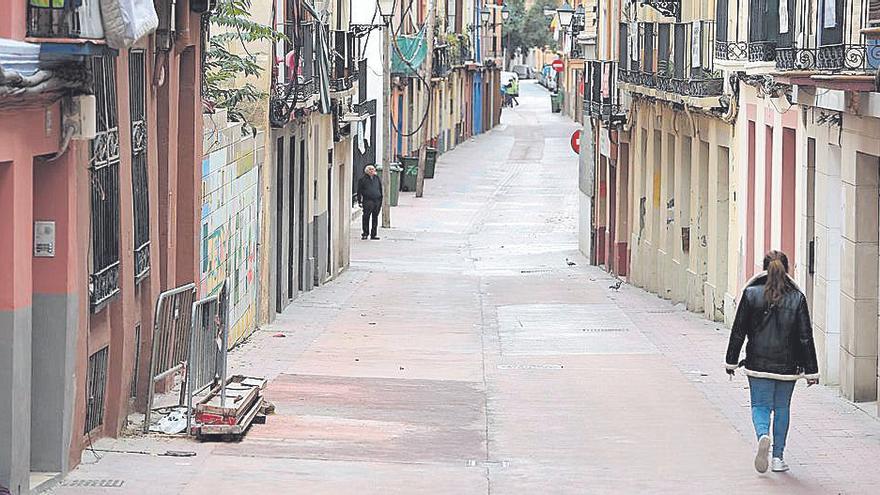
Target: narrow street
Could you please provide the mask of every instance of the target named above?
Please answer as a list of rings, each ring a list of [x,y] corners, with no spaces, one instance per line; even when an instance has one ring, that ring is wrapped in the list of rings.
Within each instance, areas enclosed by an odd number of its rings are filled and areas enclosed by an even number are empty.
[[[380,231],[381,241],[361,241],[359,228],[352,227],[352,267],[338,279],[296,300],[272,325],[265,326],[230,354],[231,371],[269,377],[267,396],[278,408],[265,425],[256,425],[240,443],[205,443],[157,436],[101,440],[83,454],[83,462],[54,493],[173,494],[377,494],[400,493],[460,494],[729,493],[880,493],[880,421],[839,397],[836,388],[797,386],[787,453],[790,473],[757,475],[752,465],[754,443],[746,378],[739,375],[729,382],[722,365],[728,330],[625,283],[618,291],[608,287],[616,281],[577,253],[577,158],[568,145],[575,123],[551,111],[546,90],[530,82],[523,82],[519,108],[504,111],[502,125],[440,157],[436,178],[427,182],[423,200],[404,192],[393,214],[394,229]],[[123,480],[118,489],[77,486],[77,480]],[[168,450],[196,452],[194,457],[151,456],[117,451],[164,452]]]

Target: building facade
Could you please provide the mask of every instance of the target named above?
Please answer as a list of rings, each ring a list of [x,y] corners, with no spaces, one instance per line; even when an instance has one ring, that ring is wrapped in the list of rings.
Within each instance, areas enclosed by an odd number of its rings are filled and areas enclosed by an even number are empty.
[[[592,260],[611,272],[715,320],[732,323],[739,294],[749,278],[760,271],[764,252],[779,248],[789,255],[793,276],[809,300],[824,384],[839,385],[842,395],[854,401],[876,401],[878,384],[878,270],[878,186],[880,149],[876,146],[878,88],[875,81],[880,58],[877,51],[880,2],[851,0],[828,5],[815,1],[754,0],[744,4],[721,0],[708,4],[697,2],[647,2],[640,6],[621,1],[600,5],[596,61],[587,61],[586,131],[595,153],[585,161],[592,164],[594,208],[589,212]]]
[[[270,321],[300,294],[335,278],[350,262],[349,234],[352,215],[353,185],[367,163],[375,163],[376,100],[369,100],[366,94],[367,74],[363,40],[370,31],[369,27],[360,28],[351,22],[351,2],[308,2],[288,0],[275,9],[275,25],[284,26],[287,39],[274,47],[271,95],[269,103],[269,128],[264,178],[263,222],[263,265],[267,270],[261,279],[266,285],[265,321]]]
[[[11,2],[0,21],[2,83],[0,87],[0,233],[0,250],[7,275],[0,284],[0,483],[17,495],[36,488],[38,480],[65,473],[79,462],[82,450],[99,437],[119,435],[130,412],[142,407],[147,385],[146,349],[151,347],[154,302],[163,289],[196,281],[197,220],[200,183],[198,172],[202,146],[200,41],[202,36],[200,14],[166,1],[133,4],[147,13],[134,21],[138,38],[120,40],[119,33],[103,24],[97,2],[85,1],[70,9],[29,2]]]

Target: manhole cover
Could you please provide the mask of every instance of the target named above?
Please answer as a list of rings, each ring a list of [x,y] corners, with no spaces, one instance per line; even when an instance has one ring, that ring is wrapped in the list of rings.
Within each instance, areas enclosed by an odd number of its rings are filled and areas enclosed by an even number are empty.
[[[60,486],[71,487],[91,487],[114,488],[120,488],[124,486],[125,481],[116,479],[77,479],[75,480],[67,480],[62,482]]]
[[[501,364],[497,366],[498,369],[509,370],[522,370],[545,369],[563,369],[563,365],[553,364]]]

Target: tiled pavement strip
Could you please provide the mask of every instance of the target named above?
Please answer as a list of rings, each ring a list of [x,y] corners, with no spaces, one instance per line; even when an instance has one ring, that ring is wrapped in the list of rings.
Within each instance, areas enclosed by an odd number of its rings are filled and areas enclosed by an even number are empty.
[[[156,437],[101,440],[96,447],[111,450],[193,450],[197,457],[182,459],[105,452],[97,464],[90,452],[68,480],[124,479],[122,488],[59,487],[57,493],[223,494],[228,493],[294,494],[433,493],[441,494],[804,493],[880,494],[880,422],[839,397],[833,388],[799,386],[795,394],[787,456],[791,473],[758,475],[751,466],[754,442],[744,376],[729,381],[721,366],[728,331],[633,287],[609,290],[612,278],[587,265],[576,249],[577,163],[567,144],[574,124],[550,112],[545,92],[523,83],[522,107],[506,112],[502,127],[443,156],[422,200],[405,197],[394,211],[395,227],[378,242],[353,240],[353,267],[330,284],[304,296],[230,356],[232,371],[271,377],[268,395],[279,408],[266,425],[255,426],[241,443],[206,443]]]

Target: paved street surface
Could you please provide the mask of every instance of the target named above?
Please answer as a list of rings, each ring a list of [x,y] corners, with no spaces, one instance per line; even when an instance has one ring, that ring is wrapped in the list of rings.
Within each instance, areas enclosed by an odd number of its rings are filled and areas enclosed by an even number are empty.
[[[613,292],[608,274],[590,267],[576,249],[577,161],[568,144],[574,123],[550,111],[546,91],[524,82],[522,106],[505,112],[503,126],[440,157],[436,178],[427,182],[425,199],[416,200],[406,193],[394,214],[394,229],[381,231],[382,241],[362,241],[354,228],[352,267],[338,280],[297,300],[274,324],[264,328],[231,355],[232,371],[269,376],[268,396],[278,407],[266,425],[255,426],[241,443],[206,443],[156,437],[101,441],[96,448],[114,450],[192,450],[196,457],[178,458],[102,452],[98,462],[90,451],[68,480],[122,480],[122,488],[59,487],[55,493],[170,494],[517,494],[770,493],[789,494],[880,493],[880,421],[841,399],[833,388],[797,386],[787,456],[791,473],[757,475],[752,466],[754,443],[745,377],[738,376],[730,383],[721,366],[728,331],[629,285]]]

